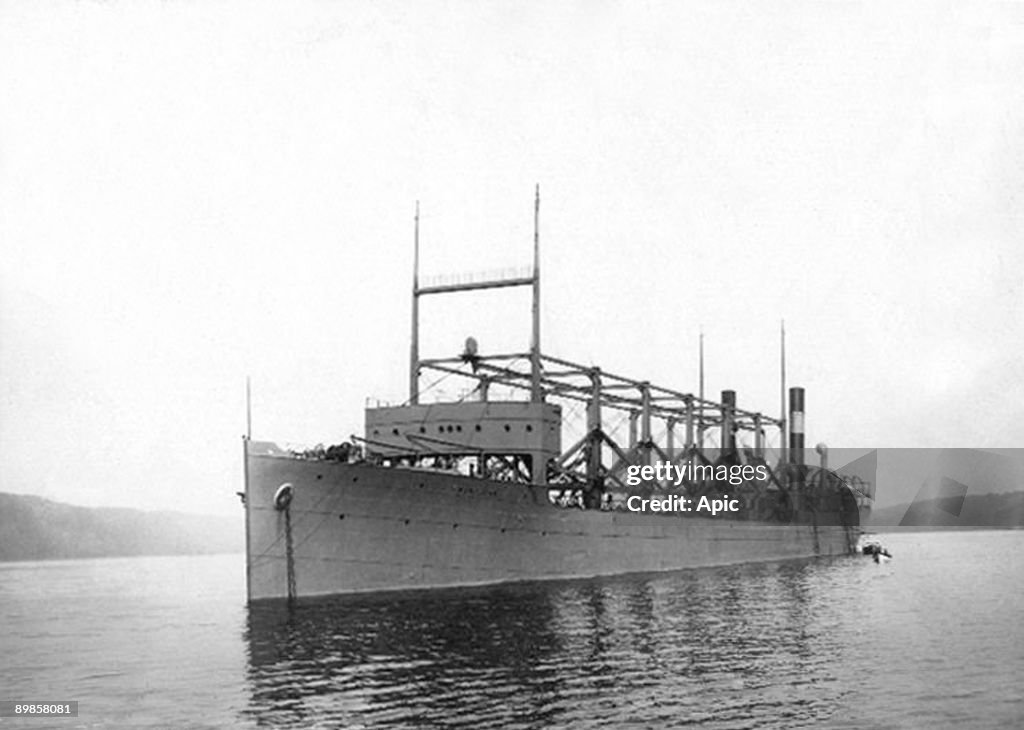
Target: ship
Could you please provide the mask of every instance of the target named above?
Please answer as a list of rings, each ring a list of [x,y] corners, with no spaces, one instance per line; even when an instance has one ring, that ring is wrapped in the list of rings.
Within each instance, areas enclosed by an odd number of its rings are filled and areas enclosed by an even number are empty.
[[[243,436],[248,601],[252,602],[365,592],[425,589],[670,571],[754,562],[831,557],[856,553],[862,518],[870,508],[871,491],[825,468],[805,463],[803,388],[786,388],[783,355],[780,416],[739,408],[735,391],[722,391],[720,400],[705,399],[701,345],[701,387],[696,395],[541,353],[539,189],[534,201],[533,265],[493,275],[421,279],[419,269],[420,205],[415,212],[409,391],[404,403],[366,406],[364,433],[328,447],[300,448]],[[422,298],[508,287],[530,287],[532,324],[528,350],[482,355],[475,338],[467,338],[463,352],[440,358],[421,358],[419,304]],[[724,480],[705,469],[701,478],[647,480],[639,487],[628,476],[656,464],[680,467],[758,466],[770,475],[764,482]],[[431,401],[421,383],[426,374],[456,378],[468,385],[459,399]],[[633,508],[671,495],[677,504],[731,504],[734,509],[718,514],[689,510],[654,513]],[[573,439],[565,415],[580,414]],[[770,464],[766,440],[774,437],[776,461]],[[609,425],[616,420],[629,428],[625,438]]]

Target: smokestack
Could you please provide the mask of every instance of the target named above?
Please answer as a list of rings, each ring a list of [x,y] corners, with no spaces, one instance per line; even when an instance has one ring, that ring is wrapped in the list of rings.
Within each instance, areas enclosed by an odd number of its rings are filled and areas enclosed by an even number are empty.
[[[804,464],[804,428],[805,392],[803,387],[792,387],[789,391],[789,435],[790,463],[795,464]]]
[[[736,445],[735,433],[733,426],[735,418],[736,392],[733,390],[724,390],[721,392],[722,414],[722,418],[721,449],[723,454],[731,454],[735,453]]]

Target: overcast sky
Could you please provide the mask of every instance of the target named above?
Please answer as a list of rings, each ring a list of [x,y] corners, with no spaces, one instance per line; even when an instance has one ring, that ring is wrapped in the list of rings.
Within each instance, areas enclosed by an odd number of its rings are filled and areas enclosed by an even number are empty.
[[[406,394],[414,206],[422,201],[422,269],[428,273],[464,272],[530,263],[534,184],[541,186],[544,351],[683,390],[697,390],[698,332],[706,332],[708,393],[735,388],[741,407],[778,414],[778,320],[787,320],[790,384],[807,387],[808,441],[851,447],[1007,447],[1024,445],[1024,3],[696,2],[332,2],[0,2],[0,488],[72,502],[229,513],[238,509],[246,373],[253,377],[254,437],[295,442],[336,443],[361,430],[365,398],[402,401]],[[529,300],[523,292],[424,301],[424,356],[456,354],[470,333],[487,352],[524,349],[529,341]]]

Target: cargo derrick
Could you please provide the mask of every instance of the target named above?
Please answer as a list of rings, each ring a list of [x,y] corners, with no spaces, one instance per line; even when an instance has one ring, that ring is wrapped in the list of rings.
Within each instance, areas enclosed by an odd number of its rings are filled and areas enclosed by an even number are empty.
[[[368,458],[384,465],[444,469],[488,479],[547,487],[552,501],[562,505],[587,508],[623,508],[624,497],[631,494],[682,495],[693,498],[730,494],[743,502],[737,518],[790,522],[817,522],[822,515],[839,516],[844,524],[857,524],[856,500],[840,477],[803,463],[804,389],[790,388],[788,420],[738,408],[735,390],[724,390],[720,402],[703,398],[703,361],[699,396],[542,354],[540,347],[539,193],[535,199],[533,267],[527,270],[507,271],[494,275],[439,278],[421,284],[419,272],[419,207],[415,219],[409,397],[403,405],[367,409],[365,442]],[[467,338],[464,351],[456,357],[424,359],[419,355],[419,299],[424,296],[526,286],[532,289],[532,331],[529,351],[481,356],[475,338]],[[765,433],[776,428],[782,454],[767,483],[725,483],[715,479],[686,480],[678,485],[646,481],[640,486],[627,485],[624,474],[630,466],[649,466],[659,462],[677,465],[766,465]],[[421,404],[420,377],[425,370],[468,380],[472,386],[466,398],[456,402]],[[585,433],[564,451],[561,446],[562,404],[583,403],[586,415]],[[604,426],[615,411],[629,420],[629,441],[620,444]],[[493,400],[490,393],[496,385],[523,394],[523,399]],[[737,433],[753,432],[753,448],[738,448]],[[718,434],[718,449],[705,449],[707,432]],[[655,441],[654,424],[664,425],[664,442]]]

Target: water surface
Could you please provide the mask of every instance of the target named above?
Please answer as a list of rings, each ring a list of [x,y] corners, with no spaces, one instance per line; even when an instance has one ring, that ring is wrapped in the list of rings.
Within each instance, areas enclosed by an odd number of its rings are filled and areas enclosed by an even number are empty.
[[[448,726],[789,728],[819,726],[861,728],[1011,727],[1024,725],[1024,639],[1020,619],[1024,587],[1024,532],[905,533],[883,536],[896,559],[878,566],[867,557],[700,570],[672,574],[311,600],[291,609],[281,604],[245,607],[243,556],[148,558],[0,564],[0,622],[4,627],[0,683],[6,699],[79,700],[80,717],[60,720],[2,720],[2,726],[117,727],[290,728]]]

